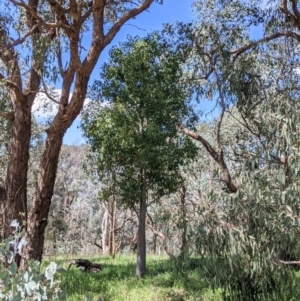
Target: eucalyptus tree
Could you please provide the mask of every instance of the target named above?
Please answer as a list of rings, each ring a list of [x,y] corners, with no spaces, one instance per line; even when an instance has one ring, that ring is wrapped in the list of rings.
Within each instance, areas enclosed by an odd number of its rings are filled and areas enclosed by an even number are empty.
[[[104,102],[104,106],[93,114],[85,117],[83,128],[95,154],[95,161],[101,181],[112,180],[119,191],[118,201],[132,208],[136,208],[138,214],[137,259],[136,275],[140,277],[146,273],[146,243],[145,230],[147,206],[151,203],[157,201],[164,195],[176,190],[180,184],[179,167],[184,164],[184,159],[193,158],[195,147],[188,139],[184,139],[176,132],[175,121],[190,117],[190,109],[186,100],[187,92],[180,82],[182,75],[180,63],[180,55],[173,52],[171,46],[157,34],[152,34],[143,39],[131,38],[125,43],[113,49],[110,54],[110,62],[103,65],[103,71],[100,75],[101,80],[97,81],[93,86],[93,93],[99,94]]]
[[[224,120],[222,128],[222,135],[227,162],[231,162],[232,167],[236,172],[236,180],[241,184],[237,193],[218,195],[214,193],[210,195],[210,203],[206,203],[202,208],[198,222],[198,227],[193,228],[197,249],[211,259],[206,262],[206,277],[217,287],[221,286],[224,290],[224,300],[289,300],[293,298],[298,298],[294,271],[288,266],[299,263],[300,252],[299,237],[299,183],[298,179],[299,161],[299,150],[297,150],[299,109],[294,99],[287,100],[287,95],[277,97],[270,91],[267,99],[261,96],[262,103],[251,114],[257,116],[255,122],[251,125],[251,119],[242,118],[235,107]],[[266,78],[271,75],[265,73]]]
[[[1,36],[0,43],[0,58],[4,66],[1,70],[0,76],[1,82],[7,89],[12,106],[12,111],[0,113],[12,119],[12,135],[6,181],[7,198],[5,208],[5,224],[9,225],[12,219],[22,220],[22,212],[26,211],[27,201],[26,193],[31,127],[32,109],[37,93],[41,92],[60,107],[46,131],[45,147],[41,160],[35,194],[27,222],[27,233],[29,240],[25,257],[41,260],[44,240],[44,234],[51,202],[59,154],[64,134],[78,115],[83,106],[90,76],[103,50],[114,38],[122,26],[128,21],[150,7],[156,0],[140,0],[133,2],[97,0],[89,1],[63,1],[49,0],[45,1],[35,0],[22,1],[14,0],[1,0],[0,27]],[[51,93],[50,84],[61,86],[61,94],[57,97]],[[10,233],[7,227],[6,236]],[[87,40],[91,41],[86,45]]]
[[[181,122],[177,127],[194,139],[200,142],[220,167],[219,179],[226,184],[228,191],[222,195],[210,194],[211,202],[219,206],[212,209],[209,205],[202,209],[202,216],[199,220],[199,227],[194,229],[194,234],[198,239],[198,250],[210,256],[205,269],[215,285],[224,288],[224,300],[253,300],[288,299],[284,285],[295,285],[292,272],[286,266],[297,263],[300,255],[298,218],[299,214],[299,149],[298,145],[299,137],[299,56],[297,19],[291,22],[298,11],[296,1],[282,1],[282,7],[278,8],[279,1],[270,7],[265,3],[268,13],[257,2],[231,1],[217,1],[213,2],[196,1],[200,19],[196,24],[182,25],[179,32],[181,47],[189,55],[186,69],[200,100],[210,99],[218,104],[220,116],[213,124],[215,131],[215,142],[210,142],[204,133],[191,130]],[[262,24],[265,37],[256,41],[250,35],[248,26]],[[291,9],[288,19],[283,23],[286,13],[285,9]]]
[[[247,69],[255,60],[257,53],[264,52],[268,44],[272,47],[277,43],[290,43],[296,45],[300,41],[299,28],[299,14],[298,7],[295,1],[289,0],[272,1],[267,3],[255,0],[250,2],[220,0],[210,1],[196,0],[194,6],[198,20],[188,24],[180,23],[174,27],[166,26],[166,32],[176,37],[179,51],[183,51],[187,58],[186,67],[188,78],[194,85],[196,94],[200,100],[210,100],[218,106],[220,114],[215,128],[216,138],[216,145],[214,146],[202,135],[190,129],[182,122],[177,124],[178,128],[187,135],[201,143],[212,157],[219,164],[220,172],[220,180],[225,183],[230,192],[235,193],[238,189],[231,172],[224,157],[224,153],[220,131],[223,118],[227,107],[233,105],[235,90],[248,89],[249,77],[255,78],[256,74],[245,74]],[[244,61],[243,66],[244,73],[241,78],[235,78],[235,84],[229,83],[234,68],[241,68],[241,64],[235,67],[239,61]],[[257,29],[263,34],[263,38],[255,38],[250,33],[252,29]]]

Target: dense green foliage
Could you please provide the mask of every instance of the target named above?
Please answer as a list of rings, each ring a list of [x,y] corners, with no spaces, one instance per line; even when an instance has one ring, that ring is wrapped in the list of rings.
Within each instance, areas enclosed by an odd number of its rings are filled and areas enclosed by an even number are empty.
[[[99,111],[91,110],[85,116],[83,128],[95,154],[95,161],[100,179],[104,183],[111,181],[118,190],[118,200],[130,207],[139,202],[140,196],[140,173],[141,169],[146,169],[147,189],[152,192],[150,200],[158,199],[165,194],[175,191],[179,184],[178,167],[184,164],[184,160],[193,157],[195,153],[195,148],[191,142],[178,134],[175,125],[176,121],[189,117],[189,108],[186,102],[186,92],[179,82],[181,78],[180,57],[171,51],[170,46],[164,41],[159,41],[159,37],[154,34],[144,39],[130,38],[129,41],[112,50],[110,61],[104,65],[103,71],[100,75],[101,80],[96,82],[93,87],[93,94],[101,98],[103,106]],[[111,190],[111,185],[107,185],[108,190]],[[109,193],[104,187],[104,192]]]

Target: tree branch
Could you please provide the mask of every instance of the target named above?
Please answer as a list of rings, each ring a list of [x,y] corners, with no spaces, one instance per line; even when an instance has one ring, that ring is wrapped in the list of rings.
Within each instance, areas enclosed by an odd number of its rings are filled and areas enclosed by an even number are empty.
[[[280,37],[290,37],[295,39],[300,42],[300,35],[292,31],[285,31],[283,32],[279,32],[263,38],[257,41],[251,43],[243,47],[233,51],[231,51],[231,54],[233,54],[232,62],[233,62],[242,54],[248,50],[259,45],[259,44],[271,41]]]
[[[122,16],[120,18],[112,27],[109,31],[107,35],[105,37],[105,44],[107,45],[113,38],[120,29],[122,25],[128,21],[130,19],[136,16],[142,12],[143,11],[149,8],[150,6],[154,1],[155,0],[145,0],[141,5],[127,12]]]
[[[101,250],[102,250],[102,246],[100,245],[99,245],[95,240],[93,244],[99,248]]]
[[[287,265],[300,265],[300,261],[285,261],[279,260],[280,263]]]
[[[37,24],[30,29],[32,30],[30,30],[24,35],[20,38],[16,40],[12,39],[11,40],[8,44],[8,48],[14,47],[19,45],[23,43],[26,39],[28,37],[32,35],[34,31],[38,28],[38,25]]]
[[[15,120],[14,119],[14,113],[12,112],[8,112],[0,111],[0,116],[5,118],[11,121]]]
[[[87,73],[91,71],[95,65],[102,50],[110,43],[122,26],[122,25],[142,12],[150,7],[154,0],[145,0],[141,5],[126,12],[118,19],[110,29],[108,33],[104,37],[103,28],[103,16],[104,10],[105,0],[93,0],[93,8],[94,6],[93,15],[94,20],[93,35],[92,44],[88,53],[86,57],[83,62],[84,68]]]
[[[58,65],[59,71],[62,78],[64,79],[65,75],[65,71],[63,67],[62,58],[61,48],[60,39],[60,35],[58,27],[56,30],[57,41],[56,54]]]
[[[228,168],[226,162],[225,164],[224,155],[222,149],[221,149],[219,154],[214,148],[213,148],[209,142],[200,135],[194,132],[189,130],[186,126],[181,123],[177,123],[177,128],[181,130],[188,136],[195,140],[199,141],[205,148],[214,160],[218,163],[220,167],[222,172],[222,176],[221,181],[224,181],[227,187],[231,193],[233,193],[237,192],[238,188],[233,182]]]
[[[123,221],[121,225],[111,230],[111,232],[115,232],[123,228],[124,228],[124,227],[126,223],[126,222],[130,220],[131,222],[132,218],[130,217],[128,218],[127,218]]]
[[[15,93],[19,100],[23,99],[24,96],[20,87],[14,82],[6,78],[1,74],[0,75],[0,80],[1,80],[5,83],[8,88],[9,88]]]
[[[39,16],[35,10],[28,5],[26,4],[22,1],[9,0],[11,3],[15,5],[23,8],[35,19],[36,19],[39,26],[43,25],[44,27],[49,29],[56,28],[63,28],[69,33],[71,28],[68,24],[64,24],[66,23],[60,21],[56,23],[48,23],[44,21],[42,17]]]
[[[63,24],[69,27],[69,24],[67,19],[65,15],[66,11],[64,7],[60,5],[57,1],[53,0],[47,0],[50,6],[54,11],[57,17],[57,19],[63,22]]]
[[[299,11],[297,7],[297,4],[298,0],[297,2],[294,0],[290,0],[290,1],[292,4],[292,8],[294,13],[296,17],[298,22],[299,22],[300,16],[300,15]]]
[[[147,224],[149,228],[155,236],[159,237],[161,239],[163,247],[165,251],[170,258],[174,259],[175,257],[174,255],[170,253],[166,244],[166,237],[163,233],[156,230],[153,225],[153,221],[151,217],[147,211]]]
[[[44,89],[45,90],[41,90],[38,92],[43,93],[48,97],[46,98],[48,98],[55,103],[59,105],[60,105],[60,102],[56,100],[48,93],[47,88],[43,79],[42,77],[42,81]]]

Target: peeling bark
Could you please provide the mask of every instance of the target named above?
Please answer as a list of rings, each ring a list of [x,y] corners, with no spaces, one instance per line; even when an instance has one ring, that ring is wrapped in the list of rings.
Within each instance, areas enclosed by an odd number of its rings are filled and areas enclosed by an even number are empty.
[[[28,107],[26,102],[15,100],[14,103],[15,118],[12,124],[12,135],[9,153],[9,162],[7,171],[6,186],[7,194],[5,202],[4,229],[4,236],[7,237],[11,235],[11,230],[10,224],[13,219],[17,220],[21,223],[27,221],[27,176],[29,156],[29,148],[31,133],[31,107]]]
[[[0,186],[0,239],[1,241],[4,237],[4,208],[6,197],[6,190],[5,188]]]

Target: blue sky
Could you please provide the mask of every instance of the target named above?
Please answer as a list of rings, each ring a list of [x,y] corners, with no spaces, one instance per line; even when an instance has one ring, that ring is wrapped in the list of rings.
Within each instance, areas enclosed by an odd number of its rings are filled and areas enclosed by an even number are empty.
[[[125,41],[128,35],[140,35],[142,36],[154,30],[161,30],[164,23],[172,23],[179,21],[187,22],[191,21],[193,16],[192,11],[192,6],[193,0],[164,0],[164,4],[162,5],[155,3],[151,6],[149,10],[144,12],[135,19],[130,21],[124,25],[112,43],[104,50],[96,67],[91,77],[90,83],[98,76],[100,67],[108,58],[109,49],[120,42]],[[64,138],[64,144],[79,144],[84,143],[84,139],[82,136],[81,132],[78,128],[80,124],[80,120],[77,118],[73,124],[68,130]]]

